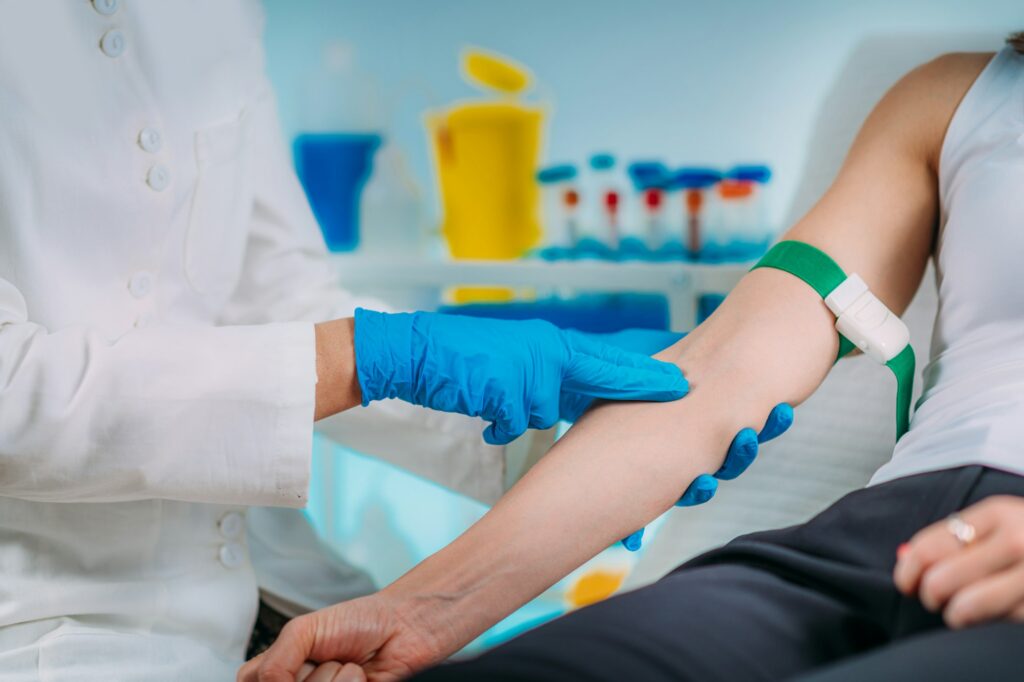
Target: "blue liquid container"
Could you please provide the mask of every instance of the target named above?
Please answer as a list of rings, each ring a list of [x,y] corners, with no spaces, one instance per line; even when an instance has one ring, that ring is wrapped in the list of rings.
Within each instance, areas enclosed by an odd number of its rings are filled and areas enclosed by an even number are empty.
[[[583,294],[568,299],[550,298],[533,301],[516,301],[505,303],[477,303],[460,305],[442,306],[440,312],[469,316],[515,320],[544,319],[564,329],[573,329],[593,333],[608,333],[634,328],[668,330],[670,313],[667,300],[662,294],[634,293],[608,293],[604,294]]]
[[[314,214],[319,223],[328,249],[333,252],[352,251],[359,244],[359,211],[361,192],[372,170],[373,156],[383,141],[379,134],[307,133],[296,136],[293,149],[296,169]]]

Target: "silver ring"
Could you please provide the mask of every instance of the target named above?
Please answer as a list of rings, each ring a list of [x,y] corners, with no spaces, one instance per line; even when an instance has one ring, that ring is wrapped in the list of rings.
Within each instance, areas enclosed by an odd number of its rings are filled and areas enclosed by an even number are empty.
[[[975,526],[963,520],[959,514],[954,513],[947,518],[946,525],[947,529],[959,543],[961,547],[965,547],[973,542],[977,534]]]

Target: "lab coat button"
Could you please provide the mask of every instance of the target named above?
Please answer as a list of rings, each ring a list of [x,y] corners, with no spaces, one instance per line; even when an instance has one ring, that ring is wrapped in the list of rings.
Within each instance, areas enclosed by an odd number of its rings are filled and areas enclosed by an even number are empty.
[[[100,43],[100,47],[104,54],[111,58],[117,58],[124,52],[125,46],[125,38],[123,33],[117,29],[111,29],[102,36]]]
[[[155,165],[149,169],[146,180],[147,184],[155,191],[162,191],[168,187],[170,183],[170,171],[165,165]]]
[[[233,540],[238,538],[241,535],[244,523],[241,515],[236,512],[228,512],[219,522],[218,527],[223,537]]]
[[[147,296],[151,293],[153,286],[153,275],[145,271],[141,271],[132,275],[128,283],[128,289],[132,296],[136,298],[143,298]]]
[[[147,312],[144,312],[137,317],[134,323],[134,327],[139,329],[143,329],[150,326],[153,321],[153,315]]]
[[[156,129],[150,127],[146,127],[140,131],[138,138],[138,145],[145,151],[151,153],[156,153],[162,148],[162,137]]]
[[[92,0],[92,4],[94,8],[99,14],[107,16],[112,15],[118,11],[119,7],[119,0]]]
[[[235,568],[239,566],[244,562],[245,556],[244,548],[239,543],[229,543],[221,546],[219,553],[219,558],[222,564],[227,568]]]

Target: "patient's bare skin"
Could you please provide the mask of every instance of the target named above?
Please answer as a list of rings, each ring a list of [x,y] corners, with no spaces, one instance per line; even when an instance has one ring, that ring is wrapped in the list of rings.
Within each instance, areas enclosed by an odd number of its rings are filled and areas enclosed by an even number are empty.
[[[242,667],[239,680],[291,680],[307,660],[355,662],[346,672],[389,681],[445,657],[609,545],[668,510],[695,475],[716,470],[733,434],[745,426],[759,427],[776,402],[800,403],[818,387],[832,365],[838,346],[833,319],[818,295],[796,278],[780,271],[763,269],[749,273],[707,322],[660,356],[680,364],[691,383],[688,399],[665,404],[625,403],[600,405],[585,416],[527,476],[465,534],[378,594],[295,619],[267,653]],[[820,202],[784,236],[810,243],[829,253],[847,272],[857,272],[890,309],[902,313],[918,287],[931,251],[938,210],[936,171],[943,138],[956,107],[991,55],[964,54],[944,56],[909,73],[883,98],[862,128],[835,183]]]

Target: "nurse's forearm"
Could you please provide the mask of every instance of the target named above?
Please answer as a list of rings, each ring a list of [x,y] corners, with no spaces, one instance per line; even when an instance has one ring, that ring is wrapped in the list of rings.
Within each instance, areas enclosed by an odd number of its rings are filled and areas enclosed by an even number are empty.
[[[451,652],[609,545],[647,523],[671,507],[697,474],[716,471],[732,437],[744,426],[760,426],[773,406],[782,400],[799,403],[817,387],[834,360],[838,344],[832,318],[815,292],[791,276],[777,271],[761,270],[749,274],[711,321],[661,355],[680,364],[690,381],[691,394],[675,403],[604,403],[585,416],[526,477],[466,534],[385,590],[416,627],[440,637],[439,650]]]
[[[354,346],[354,322],[352,317],[315,324],[317,381],[315,391],[315,410],[314,419],[318,420],[346,410],[361,404],[362,398],[356,370]]]

